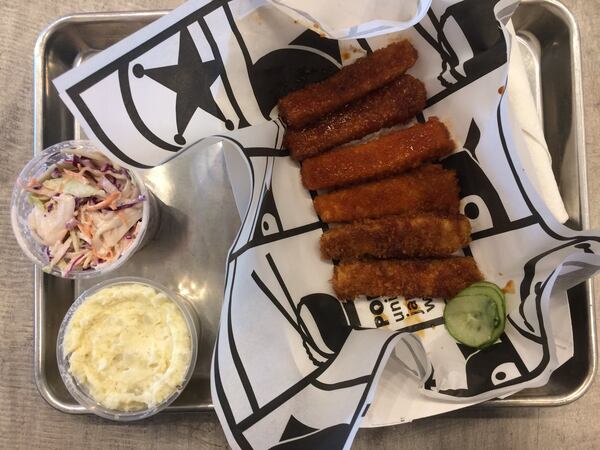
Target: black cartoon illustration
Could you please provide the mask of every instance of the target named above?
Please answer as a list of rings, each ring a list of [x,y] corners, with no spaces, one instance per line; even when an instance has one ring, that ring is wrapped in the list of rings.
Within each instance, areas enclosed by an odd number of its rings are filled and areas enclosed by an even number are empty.
[[[499,341],[489,349],[481,350],[470,349],[458,344],[466,354],[466,367],[467,385],[472,389],[473,387],[482,392],[492,390],[499,385],[505,383],[512,381],[528,373],[528,371],[522,359],[506,335],[502,335]],[[474,394],[468,390],[455,390],[439,391],[440,393],[457,397],[466,396],[471,396]]]
[[[338,41],[323,38],[311,30],[307,30],[289,44],[289,47],[275,50],[265,55],[253,64],[250,70],[250,76],[255,95],[262,111],[265,116],[269,117],[279,98],[307,84],[323,80],[337,71],[342,63]],[[337,62],[337,65],[322,56],[327,55]]]
[[[244,128],[250,125],[241,109],[235,96],[218,48],[203,18],[199,15],[197,23],[204,32],[214,58],[203,62],[187,27],[183,27],[179,33],[179,53],[177,65],[148,68],[139,63],[119,68],[120,89],[129,118],[138,131],[147,139],[161,149],[177,152],[190,143],[184,136],[193,115],[200,108],[223,123],[227,130]],[[291,42],[288,48],[274,50],[253,63],[248,57],[246,61],[249,79],[255,96],[263,115],[267,119],[281,96],[306,84],[324,79],[337,71],[341,62],[340,50],[337,41],[321,38],[315,32],[307,30]],[[148,78],[176,93],[176,114],[177,134],[169,138],[173,140],[174,144],[160,138],[142,120],[132,96],[129,72],[137,79]],[[235,112],[235,117],[226,118],[210,89],[218,78],[222,81],[227,98]],[[224,1],[223,8],[241,49],[245,49],[245,44],[236,28],[227,5]],[[133,165],[140,165],[116,151],[122,159]],[[71,90],[75,100],[83,106],[74,89]],[[96,133],[103,138],[102,129],[96,129]],[[112,143],[106,138],[105,144],[112,148]],[[330,59],[322,57],[326,54]]]
[[[140,78],[146,76],[176,93],[176,117],[178,133],[173,138],[176,143],[183,146],[187,143],[183,135],[196,109],[200,108],[224,122],[229,130],[234,128],[233,122],[227,119],[216,103],[211,92],[210,88],[219,76],[223,75],[223,70],[217,59],[209,61],[202,61],[187,27],[180,32],[179,56],[177,65],[147,69],[140,64],[133,65],[132,71],[135,77]]]
[[[323,38],[313,31],[306,30],[293,39],[284,48],[276,48],[253,61],[249,53],[247,45],[237,26],[227,0],[213,0],[179,22],[177,27],[170,27],[162,32],[160,37],[164,41],[173,37],[178,37],[178,63],[161,66],[147,66],[140,62],[115,64],[118,75],[119,89],[132,130],[161,150],[176,152],[198,140],[195,128],[189,124],[199,109],[211,116],[224,130],[234,130],[246,128],[261,121],[269,120],[279,98],[291,91],[310,83],[322,80],[339,70],[342,60],[338,41]],[[175,115],[176,133],[167,136],[146,121],[133,94],[135,81],[151,79],[159,86],[175,94]],[[243,84],[249,86],[261,115],[257,118],[253,111],[245,111],[244,106],[236,94],[236,83],[240,83],[240,73],[229,71],[221,54],[222,46],[214,37],[222,31],[208,26],[207,17],[219,11],[225,19],[235,43],[244,58],[246,77]],[[68,89],[68,94],[92,129],[97,138],[120,159],[131,165],[145,168],[145,166],[129,156],[113,142],[82,97],[88,87],[104,80],[110,73],[108,67]],[[209,56],[202,56],[198,44],[189,29],[195,26],[201,31]],[[133,62],[144,51],[153,50],[152,43],[147,42],[131,53],[130,57]],[[218,85],[222,87],[221,94],[217,95],[214,89]],[[360,44],[370,50],[367,44],[361,40]]]
[[[319,366],[338,354],[351,330],[340,302],[334,297],[328,294],[320,293],[310,294],[295,302],[289,292],[272,256],[267,254],[266,259],[286,298],[278,299],[256,273],[252,272],[252,277],[261,290],[274,304],[300,335],[304,346],[310,359],[315,365]],[[289,314],[287,309],[281,302],[286,302],[293,312],[293,315]],[[308,323],[312,323],[315,327],[310,327]]]
[[[445,87],[450,87],[454,82],[462,85],[492,71],[506,62],[506,45],[501,31],[493,12],[495,6],[498,0],[466,0],[450,5],[438,18],[432,8],[427,12],[427,17],[436,33],[430,34],[421,23],[414,27],[438,52],[442,58],[442,70],[437,80]],[[461,34],[470,47],[473,57],[462,62],[454,49],[449,36]]]
[[[480,131],[476,123],[472,119],[467,137],[463,146],[464,150],[453,154],[443,160],[444,167],[454,169],[457,173],[459,180],[461,198],[467,201],[464,207],[464,214],[472,221],[474,232],[479,233],[492,229],[498,234],[511,228],[511,222],[498,193],[478,163],[476,153],[480,137]]]
[[[340,424],[321,430],[315,430],[295,420],[292,416],[280,441],[281,443],[272,447],[273,450],[285,450],[328,449],[343,448],[351,429],[349,424]]]
[[[263,199],[257,217],[257,224],[254,231],[253,237],[253,241],[260,241],[263,237],[271,236],[282,231],[283,231],[283,226],[278,212],[275,203],[271,187],[269,187],[264,191]]]

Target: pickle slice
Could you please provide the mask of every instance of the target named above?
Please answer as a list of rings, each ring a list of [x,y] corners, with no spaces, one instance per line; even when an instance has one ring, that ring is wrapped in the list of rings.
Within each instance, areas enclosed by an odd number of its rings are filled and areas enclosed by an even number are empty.
[[[506,308],[504,295],[500,288],[491,283],[484,282],[474,284],[462,291],[455,297],[447,303],[444,312],[445,326],[454,339],[468,346],[476,348],[485,348],[496,342],[504,330],[506,318]]]

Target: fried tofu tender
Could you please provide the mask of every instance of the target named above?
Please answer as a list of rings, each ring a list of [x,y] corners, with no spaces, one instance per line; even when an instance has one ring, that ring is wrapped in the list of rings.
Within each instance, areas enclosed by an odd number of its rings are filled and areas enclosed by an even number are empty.
[[[320,243],[321,253],[323,258],[336,260],[369,257],[381,258],[436,257],[448,256],[467,245],[470,241],[471,226],[469,220],[463,215],[448,215],[432,213],[418,213],[404,216],[392,216],[376,219],[367,219],[349,224],[345,224],[327,231],[322,235]]]
[[[346,105],[387,84],[404,73],[415,64],[418,55],[416,50],[408,40],[402,40],[391,44],[368,55],[343,68],[332,76],[320,82],[311,84],[280,99],[278,104],[280,116],[290,128],[300,128],[318,120],[328,113],[338,110]]]
[[[421,297],[451,298],[470,285],[484,279],[472,257],[451,257],[440,259],[377,260],[376,259],[345,261],[335,267],[332,282],[334,290],[338,298],[342,300],[351,300],[360,295],[375,297],[384,296],[403,296],[408,298]]]
[[[459,214],[459,188],[455,171],[444,169],[441,165],[431,164],[392,178],[382,180],[342,189],[329,193],[317,196],[314,201],[314,207],[321,220],[327,223],[338,222],[348,222],[368,218],[377,218],[386,216],[428,211],[450,214]]]
[[[284,145],[290,152],[291,157],[298,161],[320,154],[327,150],[364,137],[381,129],[406,122],[423,110],[426,104],[426,92],[424,84],[410,75],[404,74],[387,85],[346,106],[342,109],[327,115],[312,125],[301,129],[287,129],[284,140]]]
[[[390,133],[386,135],[358,145],[340,148],[304,161],[301,170],[302,180],[305,187],[310,190],[330,189],[384,178],[404,172],[418,167],[424,163],[434,161],[450,154],[456,148],[445,125],[435,117],[431,117],[425,124],[417,124],[411,127]]]

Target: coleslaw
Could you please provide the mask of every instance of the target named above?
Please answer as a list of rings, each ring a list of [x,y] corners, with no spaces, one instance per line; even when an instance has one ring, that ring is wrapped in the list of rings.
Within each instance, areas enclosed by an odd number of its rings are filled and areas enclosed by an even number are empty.
[[[24,189],[30,193],[28,199],[33,207],[27,218],[27,223],[34,239],[44,246],[47,262],[43,270],[50,272],[56,266],[64,278],[73,271],[98,269],[118,259],[135,240],[141,226],[143,203],[146,199],[127,170],[110,161],[100,152],[82,148],[66,148],[61,151],[65,158],[51,165],[41,176],[29,179]]]

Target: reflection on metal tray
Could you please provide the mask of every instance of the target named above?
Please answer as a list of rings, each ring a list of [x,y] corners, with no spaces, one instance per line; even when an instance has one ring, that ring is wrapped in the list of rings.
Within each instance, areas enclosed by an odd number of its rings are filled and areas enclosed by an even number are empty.
[[[149,277],[179,291],[193,300],[202,318],[203,332],[195,374],[185,391],[168,410],[175,411],[212,411],[209,383],[210,362],[221,306],[226,253],[240,223],[225,171],[221,146],[217,143],[201,152],[186,152],[171,163],[153,170],[146,179],[162,202],[161,226],[156,237],[117,273],[111,275],[137,275]],[[526,60],[526,64],[554,163],[554,170],[570,217],[569,226],[579,229],[588,227],[588,212],[579,53],[579,39],[574,18],[560,3],[549,0],[524,0],[514,16],[514,23]],[[79,127],[62,103],[50,81],[98,51],[104,49],[159,17],[166,12],[75,14],[52,24],[39,38],[35,52],[35,152],[57,142],[79,137]],[[70,396],[59,377],[55,352],[57,332],[64,315],[78,293],[98,280],[76,283],[51,277],[35,269],[35,379],[41,395],[54,407],[67,413],[86,413]],[[524,391],[507,399],[488,402],[492,406],[558,405],[581,397],[590,384],[596,368],[596,352],[592,284],[588,282],[569,290],[575,348],[575,356],[554,373],[546,386]],[[184,204],[188,211],[192,203],[197,214],[185,215],[179,211]]]

